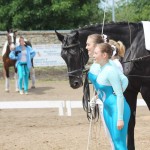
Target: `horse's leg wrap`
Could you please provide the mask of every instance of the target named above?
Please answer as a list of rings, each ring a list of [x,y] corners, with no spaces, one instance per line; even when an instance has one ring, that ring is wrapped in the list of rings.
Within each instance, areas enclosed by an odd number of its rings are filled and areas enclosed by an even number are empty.
[[[9,82],[9,78],[6,77],[5,80],[5,91],[8,92],[9,92],[9,84],[10,86]]]

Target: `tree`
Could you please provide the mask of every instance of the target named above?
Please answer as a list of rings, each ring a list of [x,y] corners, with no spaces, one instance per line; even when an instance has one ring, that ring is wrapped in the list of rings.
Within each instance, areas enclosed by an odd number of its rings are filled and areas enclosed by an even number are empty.
[[[150,1],[148,0],[130,0],[127,4],[126,0],[121,0],[123,1],[118,2],[118,7],[116,9],[116,15],[117,21],[122,21],[137,22],[145,20],[150,20],[150,12],[149,14],[150,6]]]
[[[2,5],[0,9],[0,17],[3,21],[4,22],[0,22],[0,30],[4,30],[7,28],[5,27],[18,28],[24,30],[44,30],[63,29],[67,29],[76,28],[80,25],[81,26],[88,24],[92,22],[94,23],[98,21],[102,21],[102,9],[101,12],[98,8],[98,4],[99,0],[46,0],[8,0],[6,3],[5,0],[0,0],[0,4]]]
[[[43,30],[66,29],[72,29],[77,28],[81,26],[98,23],[102,23],[104,15],[104,11],[102,7],[98,8],[98,4],[104,0],[47,0],[0,0],[0,30],[6,30],[6,28],[17,28],[23,30]],[[125,0],[116,0],[115,9],[116,21],[124,21],[135,22],[145,20],[150,20],[150,16],[149,12],[150,8],[150,0],[128,0],[128,4]],[[112,7],[110,2],[109,4],[107,0],[106,2],[107,8],[105,14],[105,22],[110,22],[112,19]]]

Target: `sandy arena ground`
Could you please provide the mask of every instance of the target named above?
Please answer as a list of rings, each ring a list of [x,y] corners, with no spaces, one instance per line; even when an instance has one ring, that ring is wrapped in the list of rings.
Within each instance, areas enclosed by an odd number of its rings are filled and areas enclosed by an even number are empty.
[[[86,150],[88,141],[89,129],[89,122],[86,117],[86,113],[81,109],[72,109],[72,116],[58,116],[58,109],[11,109],[7,110],[1,109],[0,112],[0,150]],[[4,88],[4,81],[0,79],[0,101],[20,101],[57,100],[81,100],[82,96],[82,88],[75,90],[71,89],[69,85],[68,81],[42,81],[38,80],[36,83],[36,89],[29,89],[29,95],[20,95],[14,91],[14,85],[11,79],[11,88],[9,93],[5,93]],[[135,134],[135,138],[136,150],[150,150],[150,116],[148,108],[146,107],[138,107],[137,112]],[[91,138],[89,146],[89,150],[110,150],[110,146],[103,127],[101,121],[96,123],[92,122],[92,131]]]

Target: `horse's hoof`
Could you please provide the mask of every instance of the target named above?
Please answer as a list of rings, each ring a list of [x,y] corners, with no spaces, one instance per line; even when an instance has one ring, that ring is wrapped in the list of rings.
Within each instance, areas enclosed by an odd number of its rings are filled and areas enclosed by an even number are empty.
[[[19,92],[19,89],[16,89],[16,92]]]
[[[32,89],[36,88],[34,87],[36,86],[31,86]]]
[[[5,89],[5,92],[9,93],[9,90],[7,89]]]

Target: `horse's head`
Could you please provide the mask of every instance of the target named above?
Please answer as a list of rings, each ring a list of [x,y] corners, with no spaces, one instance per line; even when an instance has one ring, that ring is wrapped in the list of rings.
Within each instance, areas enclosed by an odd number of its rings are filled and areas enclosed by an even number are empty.
[[[88,58],[87,57],[87,53],[86,55],[84,51],[80,46],[79,37],[79,33],[77,32],[73,32],[69,34],[64,36],[56,31],[55,31],[58,38],[62,43],[61,57],[63,58],[67,65],[68,70],[68,74],[69,78],[70,86],[75,89],[78,88],[83,85],[82,76],[83,78],[83,71],[84,67],[87,62]]]
[[[12,29],[8,29],[7,32],[7,36],[8,44],[10,49],[14,49],[15,48],[16,40],[16,32],[18,31],[13,31]]]

